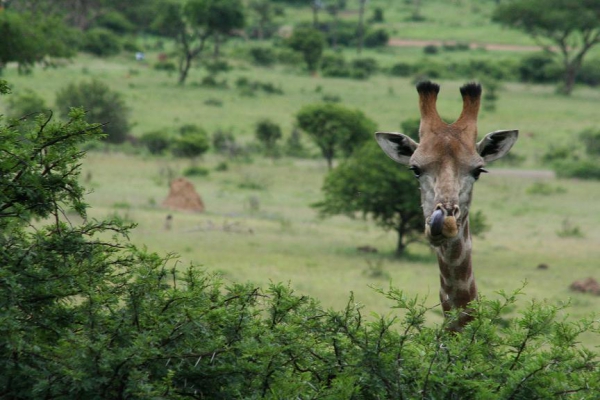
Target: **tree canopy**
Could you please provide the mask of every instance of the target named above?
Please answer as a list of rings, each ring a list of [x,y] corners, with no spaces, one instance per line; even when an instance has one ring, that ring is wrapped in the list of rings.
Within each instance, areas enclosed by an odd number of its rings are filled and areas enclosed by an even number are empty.
[[[572,92],[575,82],[576,76],[582,65],[584,58],[593,47],[600,43],[600,1],[596,0],[510,0],[499,3],[494,13],[493,19],[507,26],[521,30],[533,37],[545,50],[562,58],[564,71],[563,76],[563,84],[560,91],[568,95]]]
[[[308,27],[295,28],[287,41],[288,45],[294,50],[301,53],[308,68],[309,72],[314,73],[318,68],[325,46],[325,38],[323,34],[316,29]]]
[[[353,150],[371,138],[376,129],[376,124],[359,110],[350,109],[338,104],[325,103],[304,106],[296,115],[298,126],[307,133],[320,149],[328,164],[329,169],[333,168],[333,160],[339,152],[348,157]]]
[[[329,216],[341,214],[353,217],[357,215],[372,219],[378,225],[387,230],[394,230],[398,235],[396,250],[396,256],[403,254],[408,244],[419,239],[424,227],[419,190],[419,183],[408,169],[400,167],[382,153],[374,140],[365,144],[354,152],[350,157],[329,173],[324,182],[322,189],[325,198],[313,206],[318,209],[321,216]]]
[[[43,18],[36,14],[26,12],[22,13],[5,10],[0,13],[0,73],[8,62],[18,62],[19,72],[28,72],[36,63],[49,62],[51,58],[67,58],[73,56],[77,49],[74,31],[69,28],[57,17],[48,16]],[[33,19],[37,23],[32,23]]]
[[[240,0],[188,0],[185,4],[175,1],[169,1],[162,4],[153,25],[158,32],[175,40],[179,49],[179,83],[184,85],[193,61],[201,55],[204,51],[208,40],[212,37],[229,34],[232,30],[242,28],[245,22],[245,16],[243,4]]]

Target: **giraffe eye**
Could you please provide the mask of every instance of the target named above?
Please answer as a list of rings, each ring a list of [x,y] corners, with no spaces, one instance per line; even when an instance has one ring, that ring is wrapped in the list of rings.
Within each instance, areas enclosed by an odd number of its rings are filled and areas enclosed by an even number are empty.
[[[481,173],[488,173],[488,172],[485,168],[481,167],[479,167],[474,170],[473,169],[472,175],[476,181],[477,180],[478,180],[480,176]]]
[[[414,174],[417,179],[420,177],[421,173],[421,169],[418,167],[414,165],[411,165],[409,168]]]

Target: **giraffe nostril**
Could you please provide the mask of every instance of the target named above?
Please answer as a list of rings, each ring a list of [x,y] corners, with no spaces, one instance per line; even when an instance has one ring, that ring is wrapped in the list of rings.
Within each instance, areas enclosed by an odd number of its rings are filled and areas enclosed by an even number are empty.
[[[460,209],[458,205],[454,205],[453,209],[451,214],[450,213],[448,214],[453,215],[457,220],[459,218],[460,214]]]

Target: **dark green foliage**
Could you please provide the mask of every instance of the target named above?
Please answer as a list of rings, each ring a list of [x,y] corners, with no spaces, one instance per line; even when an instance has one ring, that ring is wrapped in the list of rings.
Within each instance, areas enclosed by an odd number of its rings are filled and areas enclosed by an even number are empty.
[[[134,32],[136,28],[134,24],[129,21],[123,14],[117,11],[110,11],[101,15],[95,19],[94,23],[94,27],[99,27],[107,29],[117,34],[126,34]]]
[[[438,54],[439,52],[439,50],[438,46],[434,45],[426,45],[423,49],[424,53],[427,54],[431,55]]]
[[[405,62],[401,62],[401,63],[394,64],[390,70],[390,74],[393,76],[403,77],[407,77],[411,75],[414,71],[415,67],[410,64]]]
[[[124,142],[129,131],[129,109],[126,105],[121,94],[110,89],[108,85],[96,79],[86,82],[82,82],[78,84],[72,83],[57,92],[56,101],[56,105],[61,115],[64,119],[69,113],[70,107],[84,107],[86,114],[86,120],[93,123],[100,123],[104,125],[103,129],[106,134],[106,140],[110,143],[114,143],[119,144]]]
[[[265,93],[270,94],[276,94],[281,95],[284,93],[282,88],[280,86],[276,86],[270,82],[252,81],[245,77],[239,77],[235,83],[236,87],[240,90],[243,95],[254,96],[259,90]]]
[[[590,128],[581,132],[579,135],[580,140],[583,142],[585,150],[588,154],[588,155],[597,157],[600,156],[600,128]]]
[[[177,70],[177,67],[174,62],[168,61],[162,61],[155,64],[154,64],[153,68],[157,70],[165,71],[169,72],[173,72]]]
[[[21,93],[13,95],[8,99],[7,116],[11,118],[19,118],[27,116],[28,118],[32,118],[41,113],[46,113],[49,111],[43,98],[31,89],[28,89]]]
[[[379,23],[384,22],[384,11],[382,7],[375,7],[373,10],[373,14],[370,20],[370,22]]]
[[[560,0],[513,0],[499,3],[493,15],[493,20],[506,26],[521,30],[537,40],[547,52],[552,53],[561,59],[561,68],[562,82],[558,89],[562,94],[569,95],[573,90],[577,75],[588,52],[600,43],[599,37],[600,21],[600,8],[596,0],[584,1]]]
[[[600,59],[596,58],[591,60],[584,62],[576,77],[577,82],[585,84],[594,87],[600,86]]]
[[[545,83],[550,83],[557,82],[560,78],[561,74],[560,67],[551,55],[544,53],[535,53],[522,58],[518,66],[518,74],[520,82]]]
[[[317,70],[325,45],[325,40],[321,32],[312,28],[301,28],[303,27],[295,29],[287,41],[288,46],[294,50],[302,54],[308,69],[311,73]]]
[[[206,152],[209,148],[209,140],[207,132],[200,127],[192,124],[180,127],[178,136],[174,137],[173,141],[170,147],[173,154],[178,157],[183,157],[192,158],[200,156]]]
[[[298,126],[305,131],[320,149],[331,170],[333,159],[340,153],[345,156],[349,156],[353,150],[359,147],[366,141],[371,138],[376,129],[376,124],[360,111],[349,109],[339,104],[329,103],[304,106],[296,115]]]
[[[140,137],[140,143],[148,149],[151,154],[163,154],[170,146],[173,139],[172,135],[165,130],[155,130],[157,131],[148,132],[144,134]]]
[[[404,121],[400,124],[401,128],[401,133],[405,134],[414,140],[418,143],[419,141],[419,136],[420,118],[412,118]]]
[[[233,155],[238,147],[239,147],[236,142],[235,137],[231,131],[226,131],[220,129],[213,133],[212,138],[212,146],[214,150],[218,153],[227,154]]]
[[[184,169],[183,174],[184,176],[189,177],[201,177],[208,176],[210,172],[207,168],[200,166],[194,165],[188,167]]]
[[[27,72],[37,63],[48,63],[50,58],[67,58],[74,55],[77,47],[77,37],[75,31],[67,27],[59,17],[48,16],[44,17],[26,12],[22,13],[17,13],[10,10],[0,10],[0,73],[8,62],[17,62],[20,73]]]
[[[507,312],[513,309],[516,295],[502,295],[501,300],[483,300],[473,305],[475,318],[461,334],[451,334],[441,326],[425,325],[429,307],[393,288],[379,292],[391,302],[398,317],[371,316],[368,320],[352,296],[342,311],[325,310],[316,300],[294,293],[287,285],[271,284],[265,290],[251,284],[229,284],[195,267],[178,267],[177,263],[131,245],[126,238],[131,228],[117,219],[106,221],[87,220],[79,225],[63,217],[68,212],[85,217],[84,189],[80,185],[81,143],[101,134],[98,129],[85,123],[83,112],[74,110],[68,123],[58,124],[40,118],[38,127],[25,135],[0,123],[0,260],[2,266],[0,281],[0,397],[10,399],[234,399],[241,398],[264,399],[313,398],[342,399],[499,399],[596,398],[600,388],[600,371],[596,355],[578,344],[581,334],[598,335],[597,321],[567,322],[557,316],[565,310],[539,302],[529,303],[515,318],[507,320]]]
[[[323,56],[321,62],[321,72],[323,76],[330,77],[350,77],[351,73],[351,70],[343,56],[340,54],[332,53],[328,53]]]
[[[282,135],[280,126],[268,119],[263,119],[258,122],[256,126],[255,132],[255,136],[257,140],[261,143],[265,150],[268,155],[275,155],[277,148],[277,142],[281,139]]]
[[[85,32],[81,46],[81,49],[86,52],[102,57],[113,56],[118,54],[122,51],[122,47],[119,36],[108,29],[104,28],[93,28]]]
[[[232,30],[243,28],[245,21],[243,3],[239,0],[222,0],[218,1],[206,0],[187,0],[185,4],[175,1],[169,1],[161,2],[152,28],[163,35],[173,38],[177,45],[177,51],[179,58],[179,73],[178,84],[184,84],[187,79],[193,61],[199,58],[204,53],[208,41],[216,37],[223,38],[228,36]],[[221,42],[214,39],[215,47]]]
[[[390,38],[389,34],[386,30],[379,28],[381,29],[371,30],[367,31],[364,40],[364,46],[368,48],[373,48],[386,46]]]
[[[277,61],[277,57],[276,53],[272,47],[254,46],[249,49],[249,54],[251,59],[254,64],[262,66],[271,66]]]
[[[409,243],[418,240],[421,236],[424,226],[418,182],[409,170],[401,167],[383,154],[377,143],[373,140],[365,144],[335,169],[328,174],[322,188],[325,199],[313,206],[318,209],[321,216],[328,216],[342,214],[351,217],[358,215],[372,219],[378,225],[387,230],[394,230],[398,235],[396,255],[401,256]]]
[[[577,178],[589,180],[600,180],[600,164],[597,159],[586,158],[580,160],[572,159],[568,159],[555,162],[553,167],[558,177]]]

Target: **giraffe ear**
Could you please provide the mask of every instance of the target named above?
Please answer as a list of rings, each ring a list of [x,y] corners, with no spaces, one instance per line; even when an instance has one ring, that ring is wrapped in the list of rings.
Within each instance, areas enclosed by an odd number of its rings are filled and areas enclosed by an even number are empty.
[[[518,130],[500,130],[487,134],[477,145],[477,151],[484,161],[489,162],[496,160],[507,154],[517,140],[518,138]]]
[[[408,165],[411,157],[415,150],[416,150],[419,144],[404,134],[392,132],[377,132],[375,135],[376,140],[384,152],[393,160],[401,164]]]

